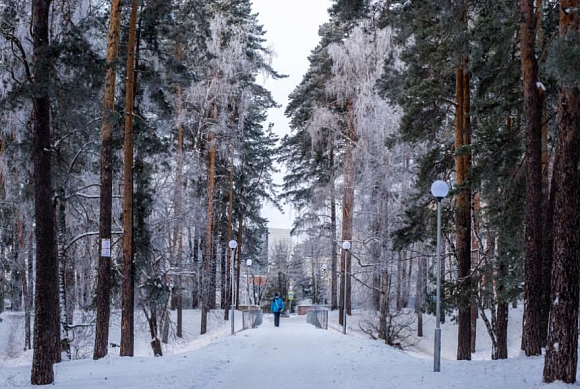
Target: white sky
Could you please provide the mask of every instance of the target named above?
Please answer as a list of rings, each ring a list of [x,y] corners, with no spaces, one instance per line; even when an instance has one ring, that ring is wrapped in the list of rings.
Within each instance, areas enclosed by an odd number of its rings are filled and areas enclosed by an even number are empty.
[[[275,70],[282,74],[289,75],[284,79],[275,81],[266,79],[265,85],[271,91],[276,102],[284,106],[279,109],[271,109],[267,121],[275,123],[274,130],[280,137],[290,132],[287,119],[283,113],[288,101],[288,96],[301,81],[309,66],[308,57],[319,41],[318,30],[319,26],[328,20],[327,10],[331,4],[331,0],[253,0],[253,11],[259,14],[259,21],[266,31],[267,44],[275,53],[272,65]],[[269,204],[265,204],[261,214],[268,219],[270,228],[291,228],[294,218],[294,213],[289,206],[284,205],[284,215]],[[274,175],[275,182],[279,184],[283,182],[284,170]]]

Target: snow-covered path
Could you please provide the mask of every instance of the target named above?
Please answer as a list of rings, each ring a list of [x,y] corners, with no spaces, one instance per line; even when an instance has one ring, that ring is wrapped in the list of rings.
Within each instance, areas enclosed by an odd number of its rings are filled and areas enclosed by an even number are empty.
[[[129,389],[165,388],[170,389],[253,389],[264,388],[287,389],[343,389],[406,388],[517,389],[541,387],[542,358],[514,358],[502,361],[443,361],[441,373],[432,373],[432,359],[394,349],[381,342],[350,335],[346,336],[332,330],[326,331],[307,324],[304,316],[282,319],[280,328],[274,328],[272,316],[265,316],[264,324],[257,329],[243,331],[216,341],[205,347],[174,355],[159,358],[145,357],[123,358],[111,355],[99,361],[81,360],[56,364],[56,387],[92,389],[118,388]],[[0,387],[29,387],[30,365],[3,368],[0,374]],[[552,384],[549,388],[568,388],[562,384]]]

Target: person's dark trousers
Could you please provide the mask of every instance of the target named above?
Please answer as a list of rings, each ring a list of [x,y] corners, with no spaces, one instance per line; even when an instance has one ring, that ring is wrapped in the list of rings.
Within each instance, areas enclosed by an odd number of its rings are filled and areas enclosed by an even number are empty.
[[[279,312],[274,312],[274,317],[275,327],[279,327],[280,321],[280,317],[281,313]]]

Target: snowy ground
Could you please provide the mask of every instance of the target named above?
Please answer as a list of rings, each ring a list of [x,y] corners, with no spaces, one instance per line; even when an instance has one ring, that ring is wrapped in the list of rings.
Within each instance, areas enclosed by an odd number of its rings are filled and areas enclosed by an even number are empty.
[[[215,325],[210,335],[203,338],[197,336],[173,347],[172,354],[159,358],[147,357],[122,358],[112,354],[100,361],[79,360],[56,364],[56,386],[71,388],[177,388],[191,389],[234,388],[239,389],[272,388],[286,389],[301,388],[435,388],[461,388],[518,389],[542,387],[551,389],[578,387],[561,384],[543,385],[541,381],[543,358],[528,358],[512,353],[509,360],[499,361],[476,360],[459,362],[452,360],[455,346],[452,340],[456,332],[455,324],[445,324],[444,329],[442,373],[432,373],[433,363],[428,351],[433,338],[427,336],[432,329],[426,319],[424,341],[408,352],[385,346],[382,342],[369,340],[354,331],[346,337],[332,327],[329,331],[321,330],[307,324],[304,315],[281,319],[281,327],[275,329],[272,316],[266,315],[263,325],[257,329],[240,332],[235,336],[228,336],[228,325]],[[24,357],[20,358],[21,363],[8,366],[5,362],[11,358],[6,350],[6,328],[10,315],[2,314],[4,322],[0,323],[1,348],[0,387],[28,387],[30,360]],[[488,357],[483,333],[478,330],[482,348],[474,357]],[[194,324],[199,315],[196,311],[189,311],[188,320]],[[515,328],[521,326],[515,318],[509,323]],[[354,325],[363,315],[349,318]],[[514,311],[514,316],[521,315],[521,311]]]

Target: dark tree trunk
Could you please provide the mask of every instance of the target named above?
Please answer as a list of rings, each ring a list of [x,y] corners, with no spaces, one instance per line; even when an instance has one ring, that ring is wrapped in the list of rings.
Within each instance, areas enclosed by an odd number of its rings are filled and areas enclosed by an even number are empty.
[[[417,337],[423,337],[423,323],[422,310],[424,291],[424,285],[425,259],[421,257],[418,258],[416,290],[415,307],[415,311],[417,314]]]
[[[183,324],[183,311],[182,307],[183,307],[181,291],[181,289],[178,293],[176,300],[177,310],[177,323],[176,336],[180,338],[182,338],[183,334],[182,332]]]
[[[580,173],[578,169],[580,159],[580,90],[577,86],[559,85],[558,117],[559,123],[554,165],[553,178],[555,194],[553,267],[552,274],[552,304],[550,310],[547,344],[543,375],[545,383],[559,380],[573,384],[576,380],[578,352],[578,312],[579,298],[580,224]],[[580,24],[578,12],[580,0],[560,0],[560,39],[570,32],[577,34]]]
[[[540,316],[541,316],[540,328],[541,344],[544,348],[547,344],[548,322],[550,312],[551,300],[551,285],[553,258],[554,232],[553,233],[555,198],[555,186],[552,182],[549,189],[545,184],[543,197],[545,201],[542,225],[542,275]],[[547,171],[543,173],[547,176]]]
[[[133,130],[135,79],[134,71],[135,63],[136,32],[137,22],[137,0],[132,0],[129,27],[129,38],[127,50],[127,68],[126,89],[125,110],[124,169],[123,173],[124,177],[123,228],[123,261],[122,302],[121,335],[120,356],[134,356],[134,291],[133,246]]]
[[[33,266],[32,245],[31,241],[28,251],[28,264],[24,256],[22,259],[23,275],[25,285],[24,285],[24,301],[25,323],[25,350],[28,350],[32,348],[31,335],[31,314],[33,307]],[[4,297],[0,295],[0,299]]]
[[[233,251],[230,254],[229,243],[233,237],[233,195],[234,173],[233,161],[230,161],[229,178],[229,190],[228,213],[227,231],[226,236],[226,241],[225,270],[225,284],[223,289],[225,294],[224,299],[224,320],[229,320],[229,308],[232,304],[232,298],[231,294],[232,290],[231,268],[233,259],[232,257]]]
[[[508,303],[504,301],[499,303],[497,307],[497,325],[496,330],[497,346],[495,359],[507,359],[508,357],[507,341],[508,329],[508,313],[509,307]]]
[[[342,235],[342,241],[352,241],[352,229],[354,205],[354,173],[353,150],[356,139],[354,124],[354,114],[352,111],[352,102],[348,101],[348,108],[347,129],[344,159],[344,177],[343,200]],[[339,323],[343,325],[343,310],[346,309],[347,314],[351,315],[351,259],[350,250],[346,252],[342,249],[341,258],[341,269],[342,273],[341,278],[339,312]],[[346,284],[346,307],[344,306],[345,298],[345,282]],[[345,275],[345,268],[346,270],[346,278]]]
[[[121,0],[114,0],[111,6],[107,48],[107,69],[105,83],[105,90],[101,136],[101,176],[100,199],[99,248],[99,264],[96,299],[96,314],[95,344],[93,358],[98,359],[108,354],[108,337],[110,313],[111,253],[112,187],[112,135],[114,120],[114,103],[116,79],[116,66],[118,51],[119,33],[121,17]]]
[[[207,331],[207,317],[212,305],[210,301],[211,297],[211,281],[212,259],[213,249],[212,245],[213,239],[213,208],[215,180],[215,167],[217,139],[216,140],[215,128],[213,128],[208,141],[210,148],[208,158],[208,189],[206,219],[205,243],[204,254],[202,278],[203,285],[202,288],[202,307],[201,328],[200,332],[203,336]],[[214,121],[217,120],[217,106],[214,105],[212,115]]]
[[[470,343],[471,347],[471,352],[475,354],[476,348],[476,343],[477,325],[478,311],[477,306],[475,300],[473,300],[471,304],[471,321],[470,325],[471,335],[471,339]]]
[[[34,202],[36,250],[36,283],[34,333],[34,347],[31,376],[31,384],[36,385],[50,384],[54,381],[53,364],[59,361],[60,345],[58,299],[58,266],[54,219],[51,160],[50,123],[49,70],[52,66],[49,47],[49,18],[50,0],[33,0],[32,31],[34,54],[33,70],[34,74],[35,94],[33,98],[33,149],[34,171]]]
[[[526,207],[525,211],[526,239],[526,247],[524,295],[524,312],[522,340],[522,348],[528,356],[541,355],[541,338],[540,334],[541,320],[540,310],[542,278],[541,239],[542,233],[541,219],[542,191],[541,164],[542,97],[538,87],[538,66],[536,56],[536,19],[533,0],[521,0],[522,17],[520,27],[520,40],[521,64],[524,82],[524,94],[526,125]]]
[[[337,263],[337,245],[338,243],[336,237],[337,225],[336,202],[336,195],[334,175],[334,147],[331,146],[330,155],[330,166],[331,172],[330,189],[331,233],[331,282],[331,310],[335,310],[338,309],[338,305],[337,284],[338,280]]]
[[[155,357],[163,356],[161,343],[158,337],[157,312],[156,308],[155,303],[150,303],[150,315],[149,317],[145,309],[143,309],[149,325],[151,340],[150,344],[151,344],[153,352]]]
[[[389,311],[389,301],[388,297],[389,291],[388,292],[389,285],[388,278],[388,274],[387,270],[381,270],[379,277],[379,284],[380,292],[379,296],[380,300],[380,304],[379,310],[380,314],[379,321],[379,338],[386,340],[388,339],[388,333],[387,322]]]
[[[400,250],[397,255],[397,276],[396,299],[396,307],[397,311],[400,311],[402,307],[402,288],[403,280],[402,271],[403,273],[402,266],[403,268],[402,255]]]
[[[455,146],[456,152],[455,161],[457,186],[461,189],[457,195],[456,206],[456,225],[457,233],[456,238],[457,244],[459,293],[457,322],[458,320],[458,339],[457,360],[471,360],[471,305],[470,288],[471,284],[469,279],[471,268],[471,189],[466,183],[470,165],[470,159],[465,148],[470,145],[469,122],[469,74],[465,73],[466,65],[462,60],[456,71],[456,101]]]
[[[240,286],[241,264],[242,250],[243,228],[243,224],[244,218],[242,213],[240,212],[238,223],[237,240],[237,256],[235,259],[235,277],[236,289],[235,296],[236,300],[235,304],[237,309],[239,309],[240,299]],[[282,296],[286,296],[288,295],[282,292]]]

